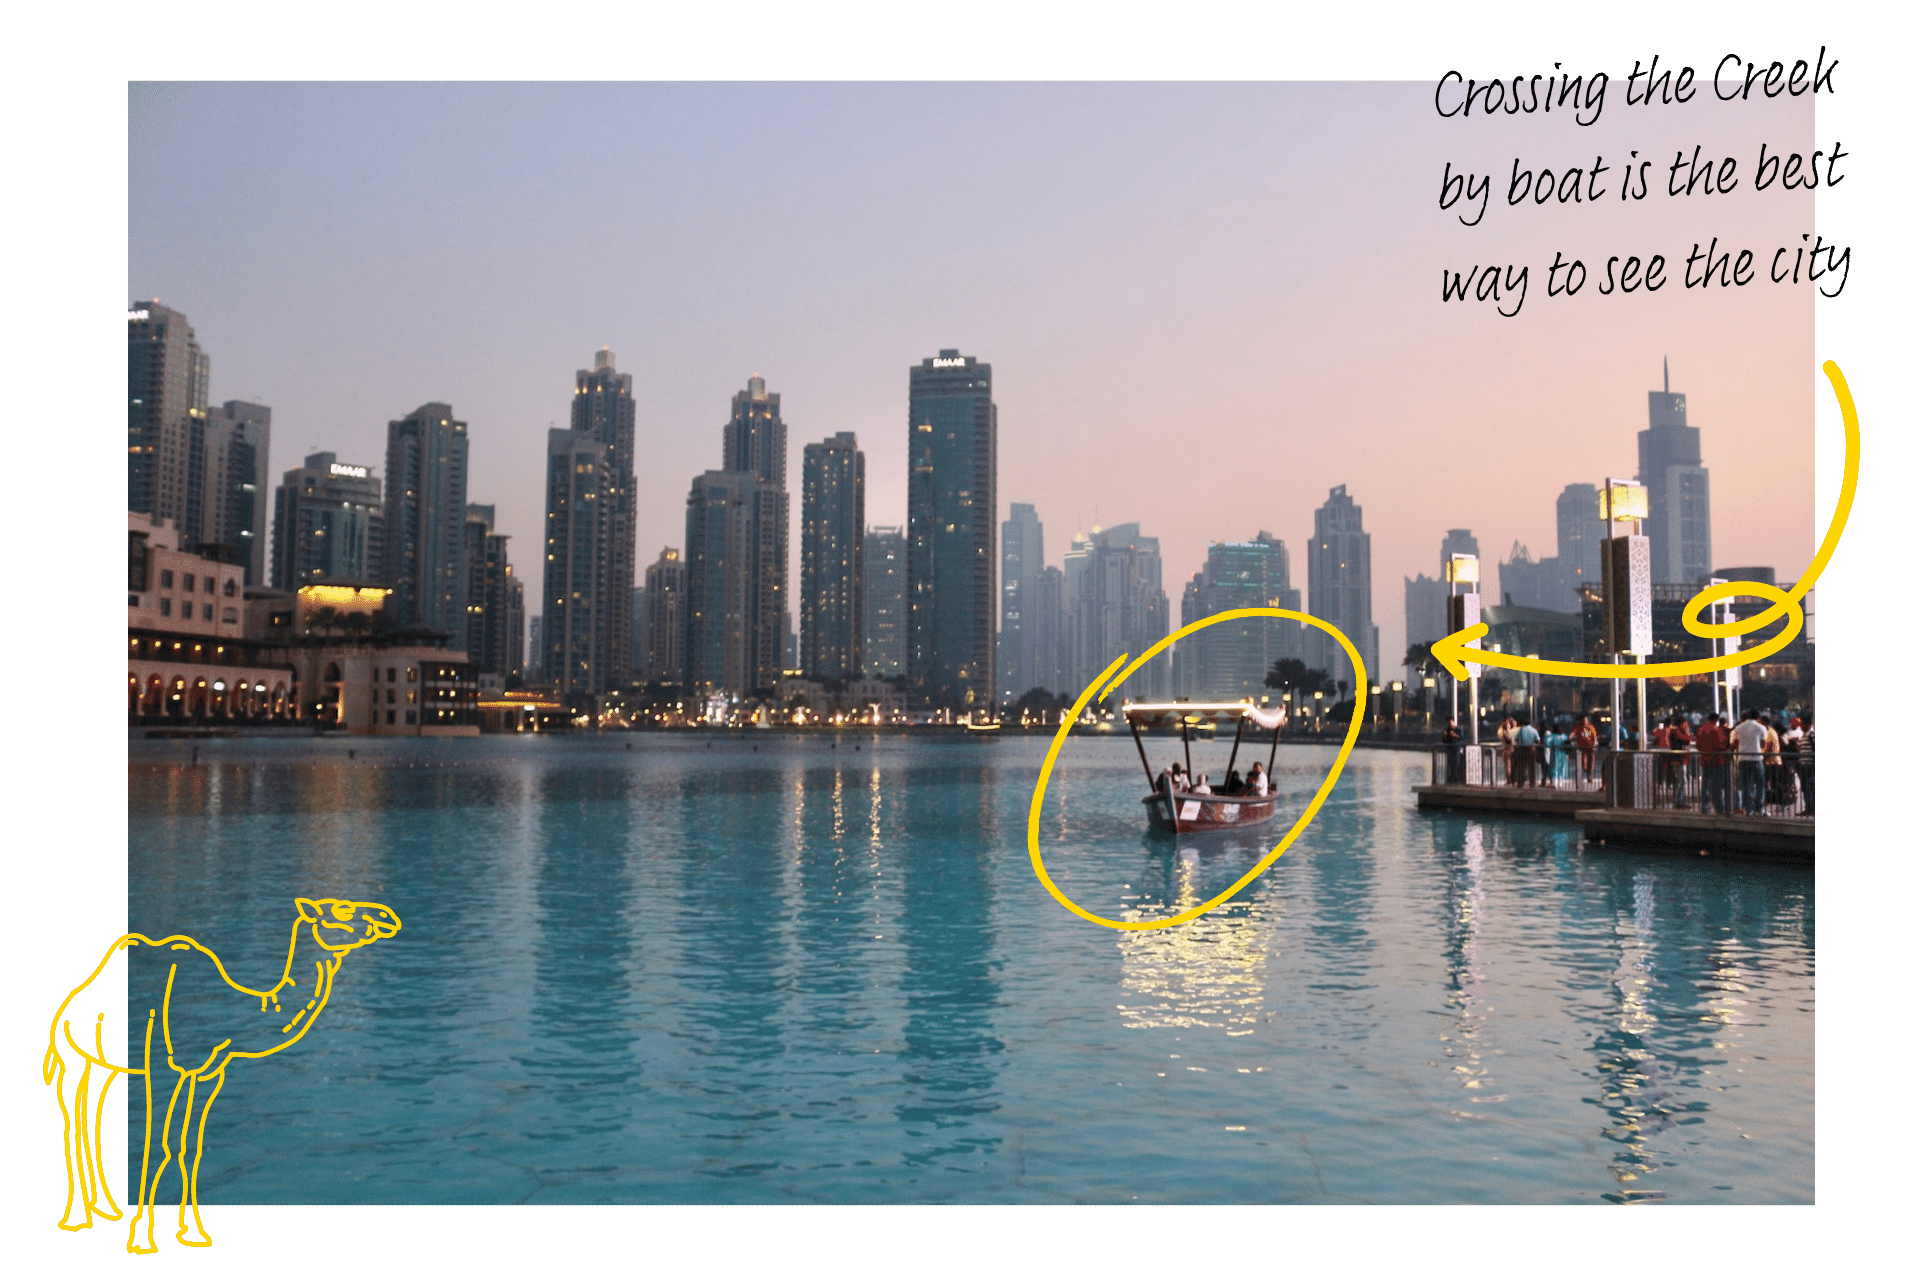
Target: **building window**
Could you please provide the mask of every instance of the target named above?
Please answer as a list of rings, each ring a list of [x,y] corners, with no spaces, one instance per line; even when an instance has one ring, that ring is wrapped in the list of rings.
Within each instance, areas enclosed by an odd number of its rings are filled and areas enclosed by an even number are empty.
[[[160,612],[162,617],[170,617],[172,612],[172,603],[170,598],[163,597],[160,601]]]
[[[191,593],[195,587],[195,575],[191,573],[183,573],[182,578],[182,592]]]
[[[210,622],[213,618],[213,607],[211,603],[206,603],[202,605],[202,619]]]
[[[386,690],[386,700],[390,705],[396,701],[396,691],[391,687]]]
[[[140,597],[134,594],[129,594],[128,599],[128,603],[129,607],[139,607]]]
[[[223,594],[228,597],[233,597],[236,593],[236,581],[230,578],[225,581],[223,588]]]
[[[386,711],[386,724],[391,725],[395,723],[395,711],[391,709]]]
[[[406,713],[406,723],[410,725],[416,724],[416,712],[409,709]]]
[[[160,584],[163,589],[171,589],[174,584],[174,575],[172,570],[168,569],[162,569],[160,573]]]
[[[416,682],[417,678],[417,669],[410,666],[406,670],[406,680],[410,683]]]
[[[396,669],[392,667],[386,668],[386,679],[390,682],[396,681]]]

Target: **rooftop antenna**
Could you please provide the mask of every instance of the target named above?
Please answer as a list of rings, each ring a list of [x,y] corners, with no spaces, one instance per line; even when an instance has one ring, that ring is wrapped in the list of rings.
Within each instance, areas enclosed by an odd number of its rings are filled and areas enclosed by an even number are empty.
[[[1670,375],[1667,358],[1663,356],[1663,393],[1670,393]]]

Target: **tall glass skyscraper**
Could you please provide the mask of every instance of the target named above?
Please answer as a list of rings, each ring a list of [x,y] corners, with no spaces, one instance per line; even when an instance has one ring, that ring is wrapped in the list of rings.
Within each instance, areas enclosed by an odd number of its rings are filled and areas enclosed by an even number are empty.
[[[1337,627],[1361,654],[1370,684],[1379,680],[1378,629],[1372,618],[1370,537],[1362,527],[1362,510],[1348,494],[1345,484],[1331,488],[1328,501],[1315,511],[1315,533],[1308,545],[1308,613]],[[1346,696],[1351,697],[1359,682],[1344,648],[1327,633],[1315,627],[1306,628],[1306,664],[1325,671],[1337,681],[1344,682]]]
[[[905,671],[906,538],[899,526],[868,528],[864,534],[862,590],[864,672],[871,677],[897,677]]]
[[[210,556],[245,567],[245,581],[252,586],[266,583],[266,570],[271,409],[264,405],[231,399],[191,419],[189,497],[185,527]]]
[[[1699,427],[1687,426],[1686,397],[1670,391],[1670,377],[1663,359],[1663,392],[1649,392],[1649,427],[1638,434],[1639,482],[1648,488],[1648,514],[1646,525],[1654,582],[1695,586],[1712,572],[1709,475],[1702,463]]]
[[[748,496],[750,529],[745,571],[748,577],[744,602],[745,684],[727,686],[737,691],[772,687],[785,669],[788,622],[789,499],[786,487],[787,429],[780,415],[780,395],[767,392],[764,379],[755,373],[745,389],[735,394],[723,441],[723,471],[752,474],[760,487]]]
[[[541,662],[547,679],[567,693],[596,694],[620,688],[627,682],[632,653],[632,592],[635,582],[634,434],[635,413],[630,374],[618,373],[612,351],[604,347],[595,353],[593,369],[577,371],[569,429],[549,431]]]
[[[1032,504],[1012,503],[1008,520],[1001,525],[1002,551],[999,656],[1002,700],[1014,700],[1036,686],[1047,687],[1039,675],[1038,645],[1040,640],[1039,578],[1044,565],[1044,529]]]
[[[310,582],[330,579],[377,580],[384,574],[384,522],[381,481],[369,466],[340,462],[332,451],[309,454],[301,467],[286,472],[275,494],[271,584],[278,590],[293,591]]]
[[[800,669],[813,678],[835,679],[863,674],[863,642],[862,591],[864,519],[864,455],[858,448],[855,433],[841,432],[823,442],[808,444],[803,453],[800,631]]]
[[[1137,655],[1165,637],[1169,630],[1169,602],[1162,585],[1162,565],[1158,538],[1142,536],[1138,523],[1126,523],[1075,537],[1075,553],[1068,556],[1069,580],[1075,588],[1067,604],[1078,649],[1079,668],[1066,689],[1055,691],[1075,695],[1121,653]],[[1170,692],[1172,660],[1164,650],[1130,679],[1126,692],[1129,697],[1164,697]]]
[[[384,579],[393,590],[386,607],[402,624],[420,624],[447,633],[454,644],[464,643],[466,632],[467,580],[465,557],[465,532],[468,462],[467,424],[454,418],[449,404],[432,402],[389,424],[384,522]]]
[[[1176,650],[1176,692],[1199,698],[1258,698],[1266,693],[1264,678],[1274,661],[1303,656],[1301,624],[1288,619],[1237,619],[1213,625],[1178,643]],[[1289,556],[1283,542],[1264,529],[1247,541],[1209,543],[1207,560],[1182,593],[1181,626],[1233,609],[1263,607],[1300,611],[1300,592],[1290,584]]]
[[[726,692],[741,694],[758,687],[755,677],[758,667],[748,633],[748,602],[753,579],[756,500],[762,485],[751,471],[709,471],[694,479],[686,505],[686,663],[688,683],[703,693]]]
[[[182,535],[182,550],[191,550],[199,532],[184,525],[188,507],[192,417],[203,414],[207,405],[208,361],[184,315],[155,301],[131,303],[128,313],[129,333],[128,395],[129,399],[129,510],[173,522]]]
[[[950,348],[910,369],[909,408],[907,667],[910,694],[921,706],[961,713],[986,712],[995,700],[996,541],[997,411],[992,399],[991,367]]]
[[[524,618],[524,597],[507,556],[508,536],[494,532],[495,505],[468,504],[466,521],[468,581],[467,625],[464,648],[478,673],[502,677],[517,673],[522,661],[521,638]]]
[[[641,679],[678,685],[686,681],[686,637],[687,567],[678,549],[667,546],[646,572],[644,594],[645,625],[643,635],[644,660]]]

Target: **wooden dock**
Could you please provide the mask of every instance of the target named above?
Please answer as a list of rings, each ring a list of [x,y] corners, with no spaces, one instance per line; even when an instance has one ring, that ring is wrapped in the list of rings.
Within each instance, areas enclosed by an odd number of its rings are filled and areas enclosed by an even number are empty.
[[[1465,810],[1572,819],[1583,810],[1591,808],[1604,797],[1598,792],[1540,788],[1448,784],[1414,786],[1418,807],[1424,809]]]
[[[1584,808],[1575,815],[1588,842],[1600,845],[1705,856],[1731,856],[1810,863],[1814,862],[1815,820],[1810,818],[1776,818],[1709,815],[1685,811]]]
[[[1733,817],[1667,809],[1656,810],[1603,807],[1599,792],[1518,787],[1452,785],[1415,785],[1418,808],[1549,818],[1579,822],[1586,840],[1596,845],[1665,853],[1769,859],[1813,864],[1815,821],[1810,818]]]

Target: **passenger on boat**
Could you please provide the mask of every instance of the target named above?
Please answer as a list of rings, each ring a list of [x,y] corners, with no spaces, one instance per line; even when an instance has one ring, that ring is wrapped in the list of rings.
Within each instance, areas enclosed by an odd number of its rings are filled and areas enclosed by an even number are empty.
[[[1220,794],[1235,795],[1242,794],[1244,787],[1243,779],[1236,769],[1230,769],[1227,774]]]
[[[1256,761],[1251,767],[1247,776],[1245,789],[1248,794],[1258,797],[1265,797],[1269,791],[1269,780],[1263,766]]]

